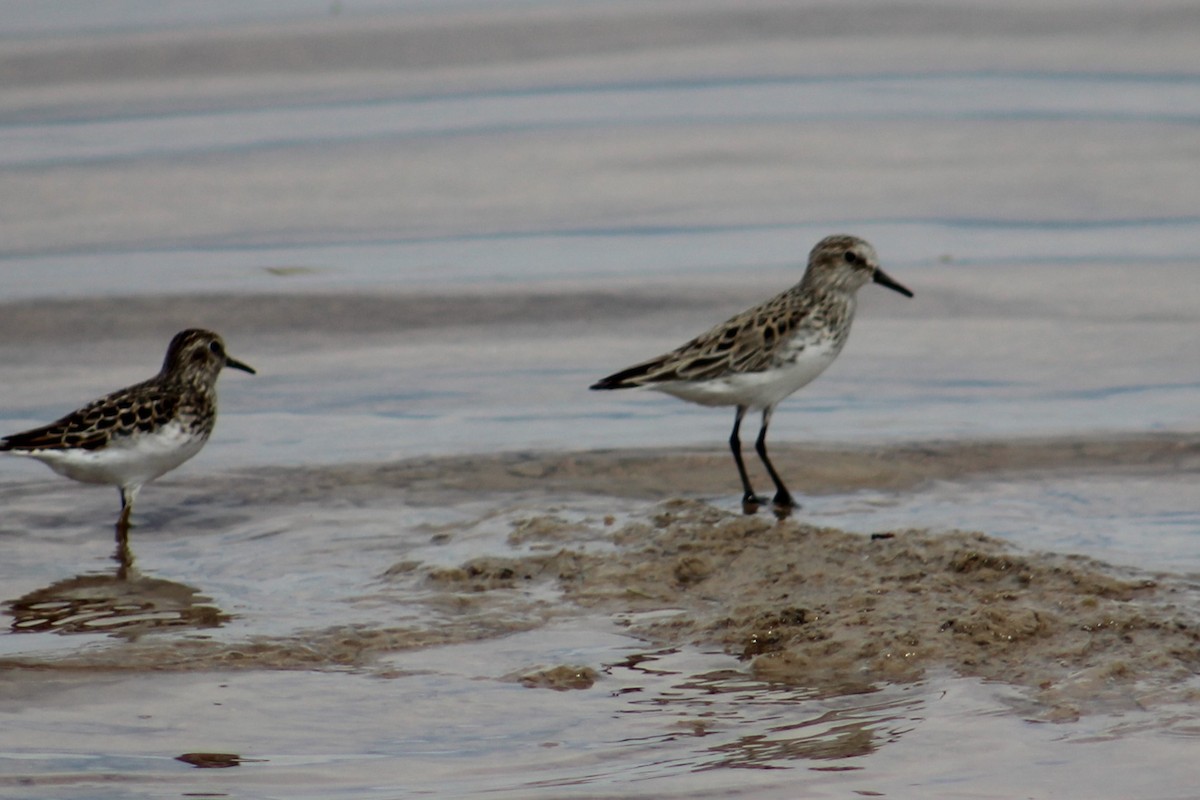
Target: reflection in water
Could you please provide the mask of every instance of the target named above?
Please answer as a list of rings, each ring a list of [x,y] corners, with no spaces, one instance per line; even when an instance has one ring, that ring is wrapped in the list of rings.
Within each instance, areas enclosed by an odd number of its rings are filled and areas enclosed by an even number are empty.
[[[237,754],[223,753],[186,753],[176,757],[176,760],[189,764],[197,768],[208,769],[221,769],[239,766],[244,763],[265,761],[267,759],[248,759]]]
[[[675,738],[682,730],[695,737],[712,737],[715,741],[677,765],[693,771],[732,768],[776,769],[797,766],[796,762],[850,759],[871,754],[882,745],[893,742],[913,727],[914,713],[924,702],[912,697],[881,697],[875,692],[852,691],[842,695],[805,688],[764,683],[738,670],[719,670],[690,676],[662,664],[678,651],[664,650],[655,653],[639,654],[607,668],[609,676],[625,670],[661,677],[679,675],[684,679],[671,681],[670,689],[657,691],[630,702],[626,714],[670,714],[680,717],[666,738]]]
[[[119,564],[113,573],[87,573],[59,581],[8,602],[7,609],[12,615],[11,631],[15,633],[51,632],[62,634],[89,633],[106,633],[132,640],[148,632],[165,629],[218,627],[231,619],[195,588],[181,583],[141,575],[134,567],[127,540],[119,540],[114,558]]]
[[[756,733],[713,746],[709,751],[719,757],[700,769],[729,767],[771,767],[783,762],[805,759],[812,760],[834,760],[869,755],[881,745],[895,740],[903,730],[879,730],[892,722],[903,721],[905,730],[911,726],[911,720],[889,713],[891,704],[831,710],[803,722],[774,727],[764,733]]]

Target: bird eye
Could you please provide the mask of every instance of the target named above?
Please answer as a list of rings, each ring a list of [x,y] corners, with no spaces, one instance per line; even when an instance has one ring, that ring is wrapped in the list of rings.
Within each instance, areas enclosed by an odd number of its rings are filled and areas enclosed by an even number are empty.
[[[853,251],[846,251],[844,254],[844,260],[849,264],[853,265],[858,264],[860,260],[857,254]]]
[[[209,348],[210,352],[219,357],[224,356],[224,352],[222,347],[219,342],[214,341],[210,343]]]

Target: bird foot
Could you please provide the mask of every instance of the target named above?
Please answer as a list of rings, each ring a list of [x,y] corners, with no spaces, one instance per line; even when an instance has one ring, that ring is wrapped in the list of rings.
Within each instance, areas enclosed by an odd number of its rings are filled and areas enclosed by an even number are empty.
[[[772,510],[778,520],[783,520],[789,518],[793,512],[801,507],[800,504],[796,503],[789,493],[782,492],[776,494],[772,502]]]
[[[742,500],[743,513],[747,515],[752,515],[758,512],[760,507],[767,504],[767,498],[753,494],[745,494]]]

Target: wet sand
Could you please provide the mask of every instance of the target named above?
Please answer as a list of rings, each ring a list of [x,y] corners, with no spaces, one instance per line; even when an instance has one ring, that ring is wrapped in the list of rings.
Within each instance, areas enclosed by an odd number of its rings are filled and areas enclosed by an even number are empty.
[[[551,454],[533,452],[419,460],[389,464],[347,465],[315,473],[340,493],[361,492],[364,498],[381,489],[410,490],[409,501],[417,504],[460,501],[477,493],[517,492],[554,498],[581,493],[624,498],[663,499],[685,492],[694,495],[729,493],[731,462],[727,449],[696,449],[688,451],[659,451],[648,449]],[[812,494],[844,494],[863,490],[912,491],[934,480],[979,478],[1044,472],[1096,472],[1143,469],[1148,473],[1200,470],[1200,437],[1176,433],[1095,439],[1077,438],[960,442],[935,442],[885,447],[817,448],[783,444],[772,447],[772,458],[797,486]],[[304,498],[312,471],[300,470],[259,471],[256,482],[264,484],[258,499],[270,503]]]

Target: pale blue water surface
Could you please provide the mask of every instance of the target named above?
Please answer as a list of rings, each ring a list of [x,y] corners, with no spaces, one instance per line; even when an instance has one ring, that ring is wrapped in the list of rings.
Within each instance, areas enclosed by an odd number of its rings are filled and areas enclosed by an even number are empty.
[[[304,507],[277,519],[187,510],[187,478],[237,470],[509,451],[724,445],[732,415],[652,395],[586,392],[595,378],[666,349],[797,280],[805,252],[823,234],[848,230],[872,240],[891,275],[916,291],[914,300],[867,286],[851,343],[830,372],[779,408],[773,440],[862,447],[909,442],[1195,432],[1200,425],[1200,74],[1194,63],[1200,19],[1151,2],[1138,30],[1120,6],[1061,7],[1062,27],[1015,3],[982,4],[959,19],[918,4],[891,34],[867,23],[875,3],[822,12],[826,33],[791,30],[795,13],[758,1],[764,25],[713,4],[579,2],[30,3],[0,1],[0,112],[0,301],[9,309],[45,308],[49,326],[7,330],[0,347],[0,428],[19,431],[153,372],[173,331],[220,316],[229,298],[291,297],[296,315],[286,327],[245,312],[223,328],[231,352],[261,371],[222,377],[222,420],[204,453],[144,496],[138,558],[145,573],[198,591],[236,618],[213,636],[289,635],[340,624],[380,625],[421,611],[365,600],[383,567],[421,551],[432,527],[475,524],[497,512],[491,499],[456,509],[408,508],[400,496],[363,509]],[[533,797],[998,797],[1185,798],[1194,792],[1195,707],[1036,726],[1010,713],[1010,690],[942,675],[865,697],[815,698],[795,690],[743,685],[736,660],[701,650],[653,654],[660,671],[632,668],[624,659],[646,649],[601,620],[395,655],[393,679],[334,671],[130,674],[33,678],[13,670],[0,705],[0,796],[23,797]],[[1034,549],[1084,553],[1139,568],[1200,572],[1200,475],[1194,462],[1169,475],[1011,476],[812,499],[812,520],[853,530],[972,527]],[[35,464],[0,460],[4,599],[108,566],[107,514],[116,492],[68,485]],[[353,307],[306,316],[304,300],[332,296],[407,299],[597,297],[594,314],[541,316],[537,301],[521,319],[406,318],[366,327]],[[495,680],[532,663],[606,664],[606,681],[566,695]],[[114,315],[111,329],[74,336],[71,320],[130,297],[179,299],[178,313],[145,325]],[[494,34],[495,53],[435,52],[409,67],[372,30],[400,37]],[[46,658],[115,645],[107,635],[2,635],[0,654]],[[503,542],[504,524],[436,552],[449,566]],[[262,759],[235,769],[196,771],[173,756],[212,750]],[[819,745],[853,734],[872,742],[861,754],[827,760]],[[317,41],[339,52],[362,46],[361,63],[300,46]],[[567,513],[604,514],[605,502],[571,498]],[[84,71],[44,78],[68,54]],[[618,314],[623,298],[647,308]]]

